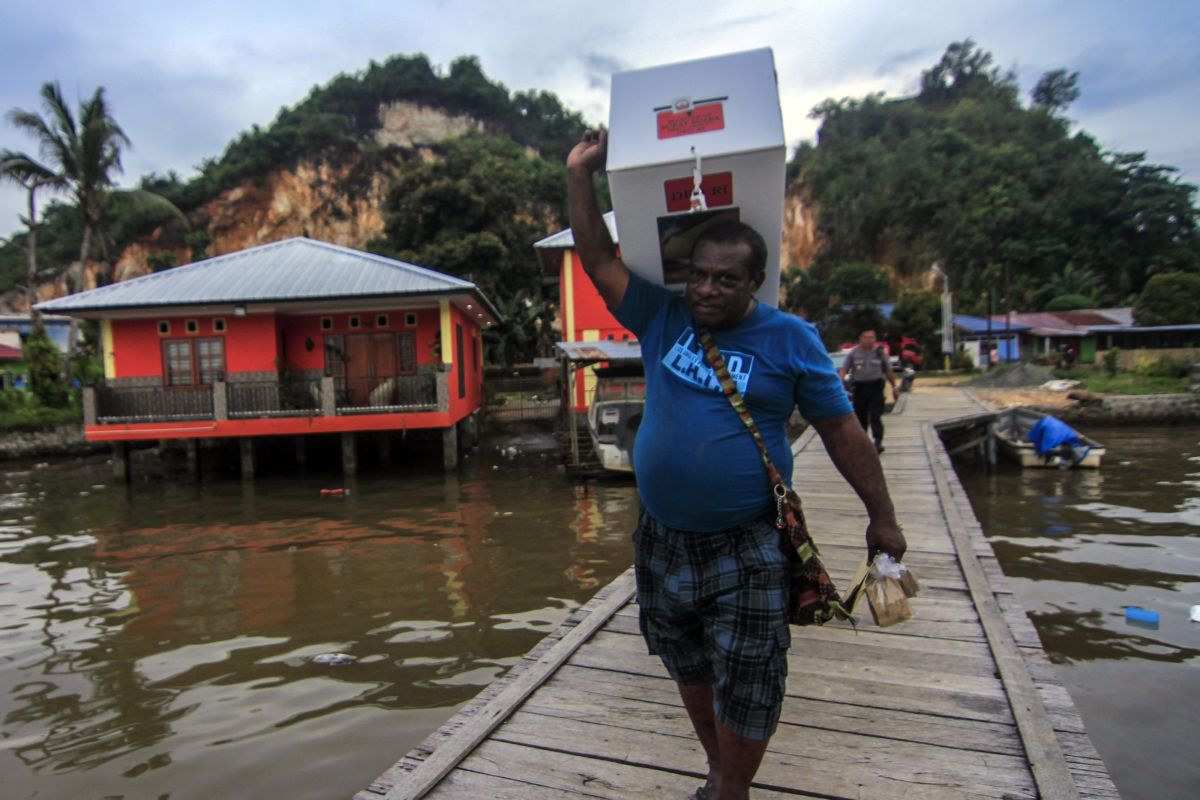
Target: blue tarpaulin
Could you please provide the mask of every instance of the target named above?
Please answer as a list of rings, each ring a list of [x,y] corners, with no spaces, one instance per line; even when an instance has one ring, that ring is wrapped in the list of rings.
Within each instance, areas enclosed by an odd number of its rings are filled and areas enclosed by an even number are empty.
[[[1044,456],[1065,444],[1074,446],[1081,444],[1080,436],[1077,432],[1060,420],[1051,416],[1046,416],[1039,420],[1028,433],[1026,437],[1033,445],[1039,455]]]

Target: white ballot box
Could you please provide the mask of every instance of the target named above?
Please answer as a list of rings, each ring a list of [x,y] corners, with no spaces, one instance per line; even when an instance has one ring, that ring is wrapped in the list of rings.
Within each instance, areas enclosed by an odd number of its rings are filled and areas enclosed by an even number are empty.
[[[769,48],[613,74],[607,168],[623,259],[633,271],[655,283],[681,288],[686,278],[692,242],[703,228],[721,218],[734,216],[761,233],[768,248],[766,280],[756,296],[759,301],[776,307],[778,299],[786,162],[786,151],[773,56]]]

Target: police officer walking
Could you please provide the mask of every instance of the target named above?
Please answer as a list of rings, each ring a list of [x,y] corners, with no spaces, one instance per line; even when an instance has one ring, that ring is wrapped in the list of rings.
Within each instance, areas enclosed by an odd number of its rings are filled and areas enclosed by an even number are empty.
[[[876,342],[876,331],[864,330],[859,337],[859,345],[848,353],[839,372],[844,382],[849,374],[852,388],[852,400],[855,413],[864,430],[870,430],[877,453],[884,452],[883,441],[884,430],[882,419],[884,408],[884,383],[885,379],[891,387],[894,401],[898,400],[898,391],[895,377],[888,356]]]

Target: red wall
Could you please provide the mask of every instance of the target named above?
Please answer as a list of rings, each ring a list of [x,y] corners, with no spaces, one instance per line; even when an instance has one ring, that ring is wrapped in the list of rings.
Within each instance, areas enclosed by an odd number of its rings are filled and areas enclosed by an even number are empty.
[[[111,325],[114,356],[114,378],[159,377],[163,376],[163,343],[170,339],[225,338],[226,372],[274,371],[277,352],[274,314],[257,314],[245,317],[213,316],[160,317],[148,319],[114,320]],[[226,332],[220,333],[213,332],[212,321],[217,318],[226,320]],[[187,320],[197,320],[199,330],[192,335],[185,332]],[[158,334],[158,323],[163,320],[170,322],[170,333],[165,335]]]
[[[431,347],[440,328],[439,310],[429,309],[377,311],[326,314],[280,315],[281,337],[281,351],[287,364],[300,369],[322,370],[324,366],[324,335],[349,335],[367,333],[415,331],[416,336],[417,365],[433,364],[437,358]],[[388,317],[388,327],[376,327],[376,316],[385,313]],[[332,329],[322,331],[320,325],[321,319],[327,316],[332,318]],[[417,325],[411,328],[405,324],[406,315],[417,314]],[[359,316],[361,326],[356,329],[349,328],[350,316]],[[311,351],[307,349],[306,342],[309,338],[315,343]]]
[[[470,318],[455,306],[451,306],[451,351],[454,362],[450,365],[449,380],[450,420],[457,421],[467,416],[482,406],[482,390],[483,344],[479,327],[476,321]],[[465,397],[459,398],[459,390],[458,366],[460,359],[463,365],[465,382]],[[463,327],[463,344],[461,353],[457,348],[456,324]],[[472,340],[476,340],[478,351],[478,360],[473,359]]]
[[[439,310],[434,308],[403,311],[366,311],[356,313],[361,322],[360,328],[350,329],[348,313],[291,315],[277,314],[252,314],[246,317],[224,316],[226,332],[213,333],[211,316],[163,317],[149,319],[117,320],[112,321],[115,378],[159,377],[163,375],[163,342],[172,339],[199,338],[225,338],[226,372],[231,373],[277,371],[280,361],[300,370],[324,370],[324,336],[328,334],[415,331],[417,363],[423,365],[436,364],[441,355],[434,345],[440,326]],[[464,325],[465,348],[469,371],[471,355],[470,335],[479,335],[476,325],[452,307],[456,321]],[[170,322],[171,332],[165,336],[157,333],[160,319]],[[321,331],[320,323],[323,316],[333,317],[333,330]],[[375,327],[376,315],[386,313],[389,319],[387,328]],[[186,334],[186,320],[197,320],[198,333]],[[417,327],[407,327],[404,320],[409,313],[417,314]],[[478,399],[480,394],[477,379],[469,390]],[[314,344],[311,350],[305,346],[310,338]],[[453,400],[458,400],[456,385]]]
[[[573,248],[570,252],[571,260],[571,280],[574,296],[574,334],[564,330],[564,341],[581,341],[583,330],[599,330],[601,339],[632,340],[637,338],[620,324],[611,314],[583,268],[577,253]],[[566,280],[560,280],[560,308],[566,311],[568,300],[566,296],[567,286]],[[562,318],[565,326],[566,317],[564,312]]]

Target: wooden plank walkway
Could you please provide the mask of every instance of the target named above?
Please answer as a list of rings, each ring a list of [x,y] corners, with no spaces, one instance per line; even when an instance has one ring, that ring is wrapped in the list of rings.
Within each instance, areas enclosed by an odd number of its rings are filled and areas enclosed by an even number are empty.
[[[1057,683],[1032,625],[1016,604],[931,423],[981,410],[960,390],[923,387],[905,397],[887,422],[884,469],[910,548],[905,559],[923,584],[910,621],[884,630],[873,626],[867,612],[857,631],[844,626],[793,629],[788,688],[780,725],[756,779],[753,797],[887,798],[1116,798],[1117,793],[1065,690]],[[359,800],[434,798],[685,798],[703,781],[706,761],[673,685],[656,657],[648,656],[639,634],[631,569],[605,588],[510,672],[355,797]],[[796,442],[795,478],[823,556],[839,585],[847,585],[862,556],[866,513],[810,431]]]

